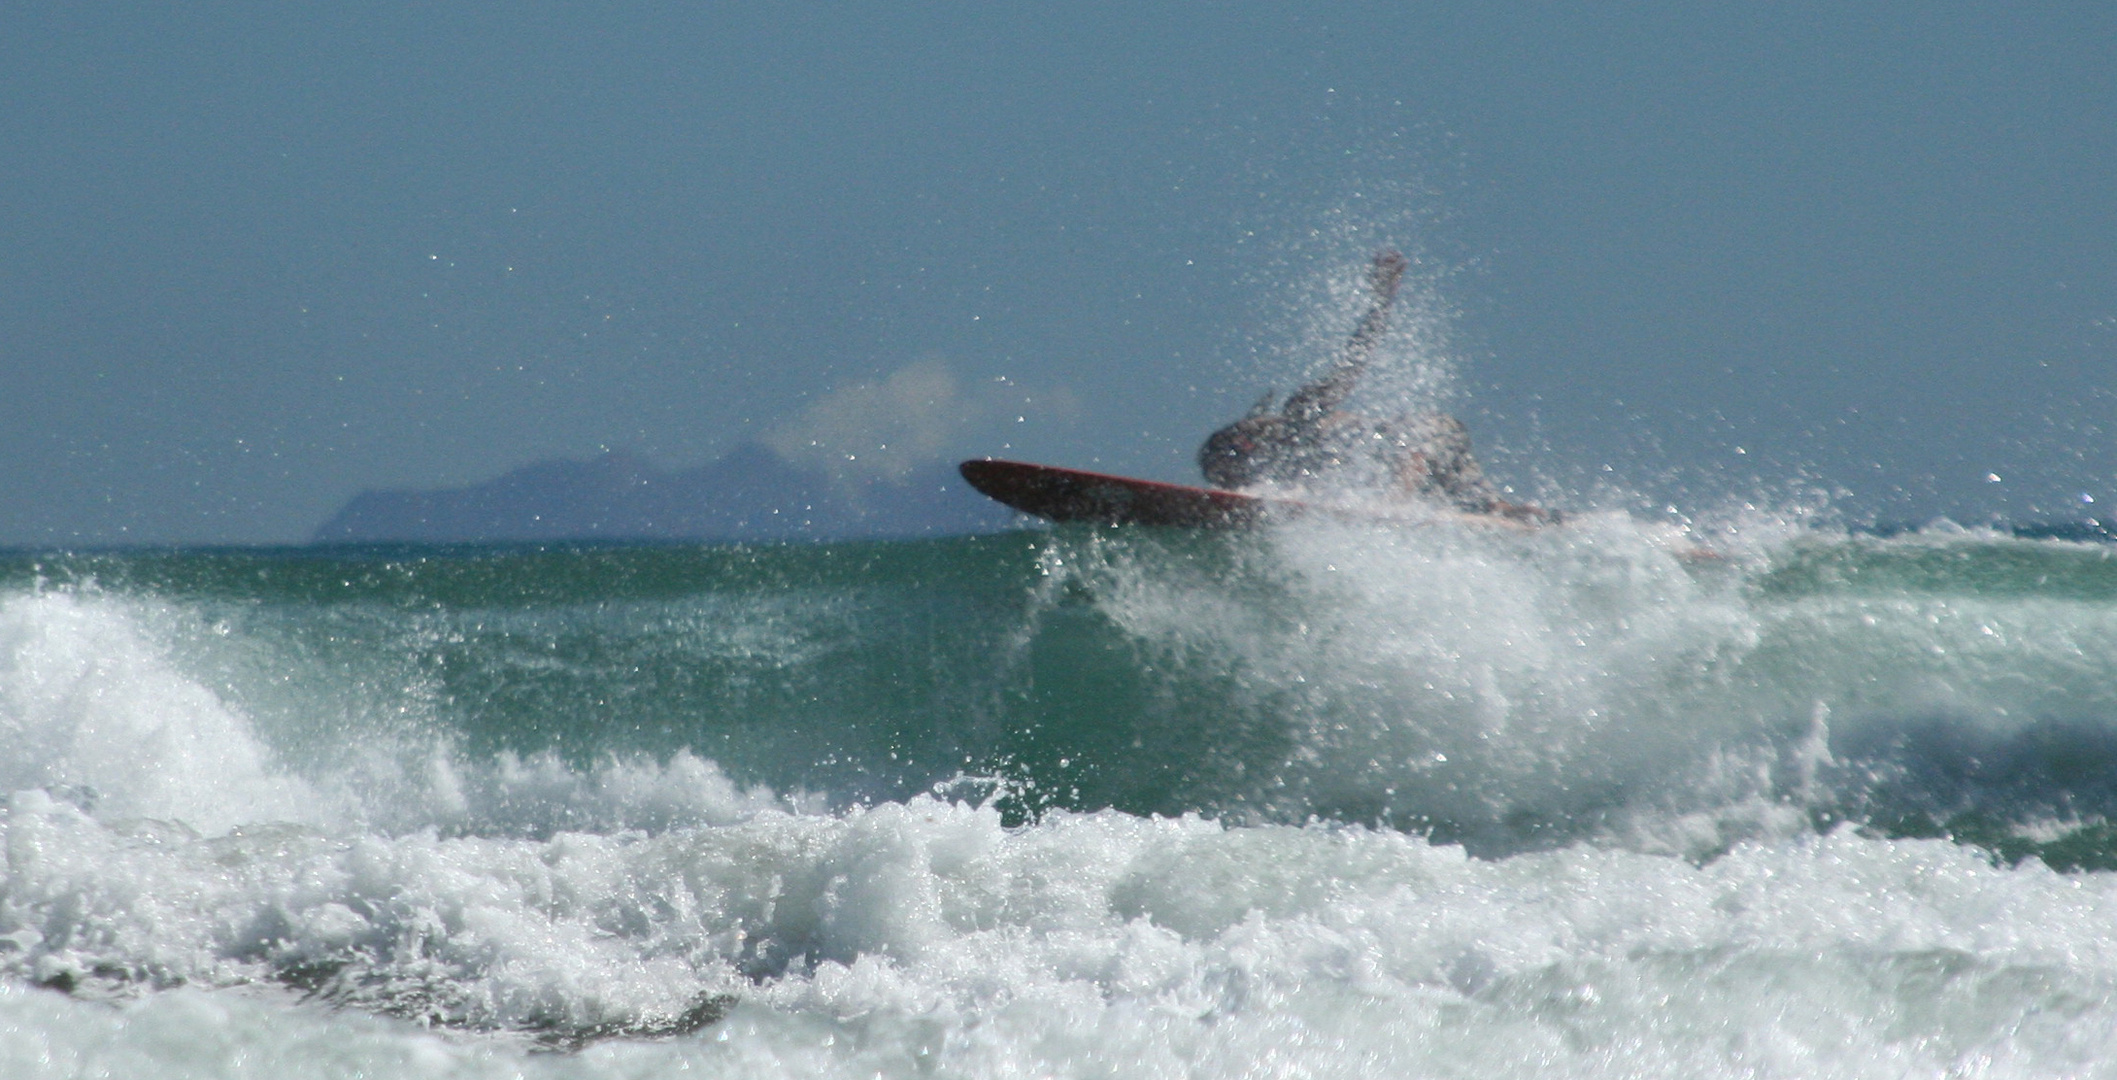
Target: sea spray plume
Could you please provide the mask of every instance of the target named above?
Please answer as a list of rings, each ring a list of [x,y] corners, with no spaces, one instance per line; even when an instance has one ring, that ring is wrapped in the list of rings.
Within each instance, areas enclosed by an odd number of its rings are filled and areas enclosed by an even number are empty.
[[[1194,769],[1218,777],[1207,800],[1221,811],[1281,820],[1316,814],[1440,831],[1497,850],[1575,835],[1692,770],[1725,746],[1775,738],[1745,718],[1689,711],[1757,641],[1757,627],[1729,581],[1700,580],[1648,534],[1613,520],[1523,537],[1439,529],[1392,530],[1309,523],[1232,541],[1211,560],[1150,542],[1089,538],[1068,559],[1096,610],[1138,645],[1144,662],[1178,675],[1185,687],[1219,687],[1210,706],[1216,736]]]
[[[1289,386],[1320,374],[1326,359],[1335,356],[1368,303],[1367,261],[1378,250],[1397,250],[1409,259],[1387,334],[1378,342],[1376,360],[1361,393],[1362,410],[1382,414],[1452,409],[1460,399],[1459,373],[1468,351],[1459,328],[1462,311],[1455,280],[1476,267],[1471,256],[1449,250],[1445,199],[1419,176],[1427,163],[1378,143],[1345,150],[1356,177],[1333,176],[1326,190],[1300,202],[1260,204],[1254,210],[1267,219],[1246,222],[1242,232],[1244,283],[1260,300],[1228,351],[1244,361],[1230,364],[1228,387]]]
[[[2107,548],[1957,532],[1883,539],[1801,531],[1738,559],[1684,564],[1623,516],[1589,517],[1567,528],[1523,536],[1302,526],[1195,547],[1167,537],[1061,534],[1071,590],[1167,688],[1161,697],[1131,696],[1133,716],[1102,743],[1046,752],[1046,759],[1105,759],[1082,775],[1088,795],[1142,808],[1189,805],[1244,820],[1298,820],[1310,813],[1432,832],[1491,855],[1583,838],[1709,858],[1737,840],[1860,821],[1908,835],[1958,835],[2016,857],[2040,852],[2067,865],[2103,865],[2097,822],[2117,815],[2109,793],[2117,765],[2106,717],[2117,714],[2104,674],[2117,662],[2103,597],[2114,594]],[[1985,579],[1962,568],[2018,560],[2035,569]]]
[[[1469,513],[1494,514],[1529,523],[1550,523],[1557,514],[1502,497],[1515,489],[1489,483],[1473,452],[1470,434],[1460,420],[1434,407],[1434,393],[1417,402],[1407,399],[1408,382],[1392,379],[1397,401],[1374,392],[1372,369],[1385,366],[1377,361],[1404,278],[1413,265],[1401,252],[1386,248],[1375,253],[1365,279],[1366,301],[1347,342],[1333,351],[1329,368],[1312,372],[1274,409],[1270,392],[1246,416],[1212,432],[1198,453],[1198,463],[1209,484],[1233,490],[1290,486],[1296,493],[1358,493],[1372,499],[1438,501]],[[1413,361],[1409,366],[1430,375],[1437,364]]]
[[[173,613],[148,602],[72,589],[12,594],[0,599],[0,742],[11,748],[0,762],[0,785],[9,790],[42,789],[65,793],[104,818],[168,818],[210,835],[254,821],[315,821],[332,810],[307,784],[280,772],[246,720],[204,685],[178,671],[148,628],[157,621],[177,621]]]

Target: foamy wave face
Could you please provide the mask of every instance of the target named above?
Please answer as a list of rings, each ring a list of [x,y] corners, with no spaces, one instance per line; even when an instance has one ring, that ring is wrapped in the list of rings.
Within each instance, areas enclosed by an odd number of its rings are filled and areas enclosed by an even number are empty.
[[[1276,729],[1284,748],[1244,763],[1247,785],[1229,784],[1220,808],[1285,820],[1313,813],[1431,831],[1494,854],[1592,836],[1650,849],[1709,855],[1739,836],[1808,827],[1811,816],[1975,812],[2014,822],[2117,814],[2097,777],[2117,777],[2117,606],[2055,586],[1982,580],[2024,559],[2066,570],[2071,553],[2057,545],[1951,533],[1882,540],[1786,533],[1717,558],[1699,558],[1689,539],[1611,515],[1527,534],[1443,528],[1371,528],[1307,522],[1269,533],[1217,563],[1143,538],[1091,536],[1055,543],[1047,568],[1070,579],[1160,669],[1229,686],[1220,734]],[[1993,562],[1999,569],[1958,581],[1944,569]],[[1888,579],[1871,590],[1846,587],[1845,574]]]
[[[208,836],[240,826],[351,826],[395,833],[428,830],[489,835],[547,835],[565,829],[650,829],[738,820],[765,806],[808,806],[815,797],[736,785],[714,764],[681,750],[662,762],[610,758],[587,770],[572,769],[547,752],[526,758],[508,752],[474,762],[454,751],[452,733],[360,716],[349,701],[365,684],[335,689],[313,656],[280,654],[261,642],[232,640],[226,626],[174,605],[88,591],[43,591],[0,599],[0,740],[11,749],[0,761],[0,790],[66,802],[103,823],[142,819]],[[293,684],[278,704],[285,726],[311,728],[299,761],[282,760],[246,714],[190,669],[245,669],[251,687]],[[419,699],[417,686],[393,691],[398,701]]]
[[[144,604],[61,592],[0,598],[0,741],[11,747],[0,763],[0,789],[53,789],[107,817],[144,817],[179,821],[208,834],[248,820],[315,821],[322,810],[313,792],[297,780],[275,774],[248,723],[203,686],[178,672],[142,625],[158,614]]]
[[[1598,816],[1669,793],[1671,772],[1699,779],[1731,752],[1770,747],[1785,734],[1746,710],[1714,710],[1702,700],[1723,687],[1729,667],[1758,647],[1763,625],[1739,592],[1739,574],[1724,568],[1698,569],[1680,560],[1690,547],[1618,519],[1589,519],[1531,536],[1451,528],[1405,529],[1308,524],[1267,534],[1226,567],[1196,567],[1153,550],[1093,539],[1067,562],[1105,615],[1172,669],[1213,673],[1239,688],[1229,721],[1287,725],[1291,739],[1283,761],[1254,783],[1248,804],[1280,817],[1313,813],[1442,828],[1463,837],[1507,831],[1523,821],[1592,827]],[[1759,794],[1746,780],[1714,799],[1738,801]]]
[[[320,1003],[453,1026],[523,1030],[566,1046],[614,1034],[659,1035],[546,1066],[557,1073],[633,1075],[687,1065],[746,1075],[909,1076],[1419,1075],[1476,1069],[1481,1075],[1869,1076],[1878,1074],[2052,1075],[2092,1067],[2117,1049],[2117,958],[2104,931],[2117,914],[2117,879],[2002,868],[1952,843],[1867,840],[1849,832],[1734,850],[1710,864],[1584,846],[1490,863],[1406,834],[1320,826],[1231,828],[1200,820],[1061,814],[1012,830],[991,809],[924,798],[830,815],[761,812],[744,822],[659,833],[563,834],[545,841],[344,835],[289,828],[203,839],[104,827],[66,804],[18,796],[7,812],[6,958],[13,973],[75,988],[113,977],[199,986],[286,985]],[[174,1011],[235,1033],[187,1046],[242,1042],[270,1061],[334,1023],[323,1013],[272,1013],[187,992],[36,1027],[59,1044],[149,1045]],[[472,1065],[461,1050],[395,1051],[376,1028],[345,1021],[346,1064],[402,1058],[442,1072]],[[4,992],[0,1016],[42,1015],[63,999]]]

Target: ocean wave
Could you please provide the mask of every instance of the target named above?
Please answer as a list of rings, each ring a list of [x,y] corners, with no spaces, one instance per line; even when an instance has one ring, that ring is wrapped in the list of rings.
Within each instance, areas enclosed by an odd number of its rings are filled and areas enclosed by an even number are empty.
[[[10,744],[0,834],[0,1062],[93,1062],[146,1054],[184,1025],[183,1053],[217,1074],[293,1061],[327,1073],[634,1075],[684,1068],[805,1075],[1567,1073],[1750,1075],[2083,1071],[2106,1057],[2117,966],[2102,933],[2117,906],[2111,710],[2117,605],[2095,590],[2107,558],[2095,544],[1940,529],[1887,538],[1747,526],[1703,560],[1689,538],[1607,517],[1536,535],[1314,528],[1229,537],[1077,530],[846,548],[156,553],[26,561],[0,596],[0,723]]]

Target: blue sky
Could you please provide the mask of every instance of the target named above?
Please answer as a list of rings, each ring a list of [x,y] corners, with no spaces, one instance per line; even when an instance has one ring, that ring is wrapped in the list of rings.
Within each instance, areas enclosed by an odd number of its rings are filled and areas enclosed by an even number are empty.
[[[1188,480],[1196,442],[1270,386],[1289,387],[1349,326],[1358,263],[1384,242],[1419,254],[1416,290],[1383,387],[1423,395],[1437,372],[1498,473],[1559,503],[1625,497],[1705,509],[1743,498],[1800,501],[1820,489],[1851,517],[2074,517],[2116,497],[2117,10],[2093,5],[814,3],[15,5],[0,36],[0,514],[0,544],[298,540],[358,489],[469,483],[537,458],[629,448],[671,467],[829,427],[849,447],[914,430],[920,454],[998,453]]]

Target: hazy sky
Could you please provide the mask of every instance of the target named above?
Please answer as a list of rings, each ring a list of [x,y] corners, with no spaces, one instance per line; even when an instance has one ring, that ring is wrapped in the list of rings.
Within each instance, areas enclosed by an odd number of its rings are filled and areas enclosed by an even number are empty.
[[[2081,516],[2117,494],[2117,6],[1989,4],[848,3],[12,3],[0,20],[0,544],[298,540],[360,488],[465,484],[533,459],[629,448],[671,467],[702,463],[744,439],[899,438],[898,455],[996,453],[1190,480],[1197,441],[1272,384],[1285,389],[1350,326],[1350,275],[1381,242],[1420,254],[1413,308],[1390,351],[1399,390],[1441,370],[1496,471],[1561,502],[1618,492],[1698,506],[1825,489],[1853,516]]]

